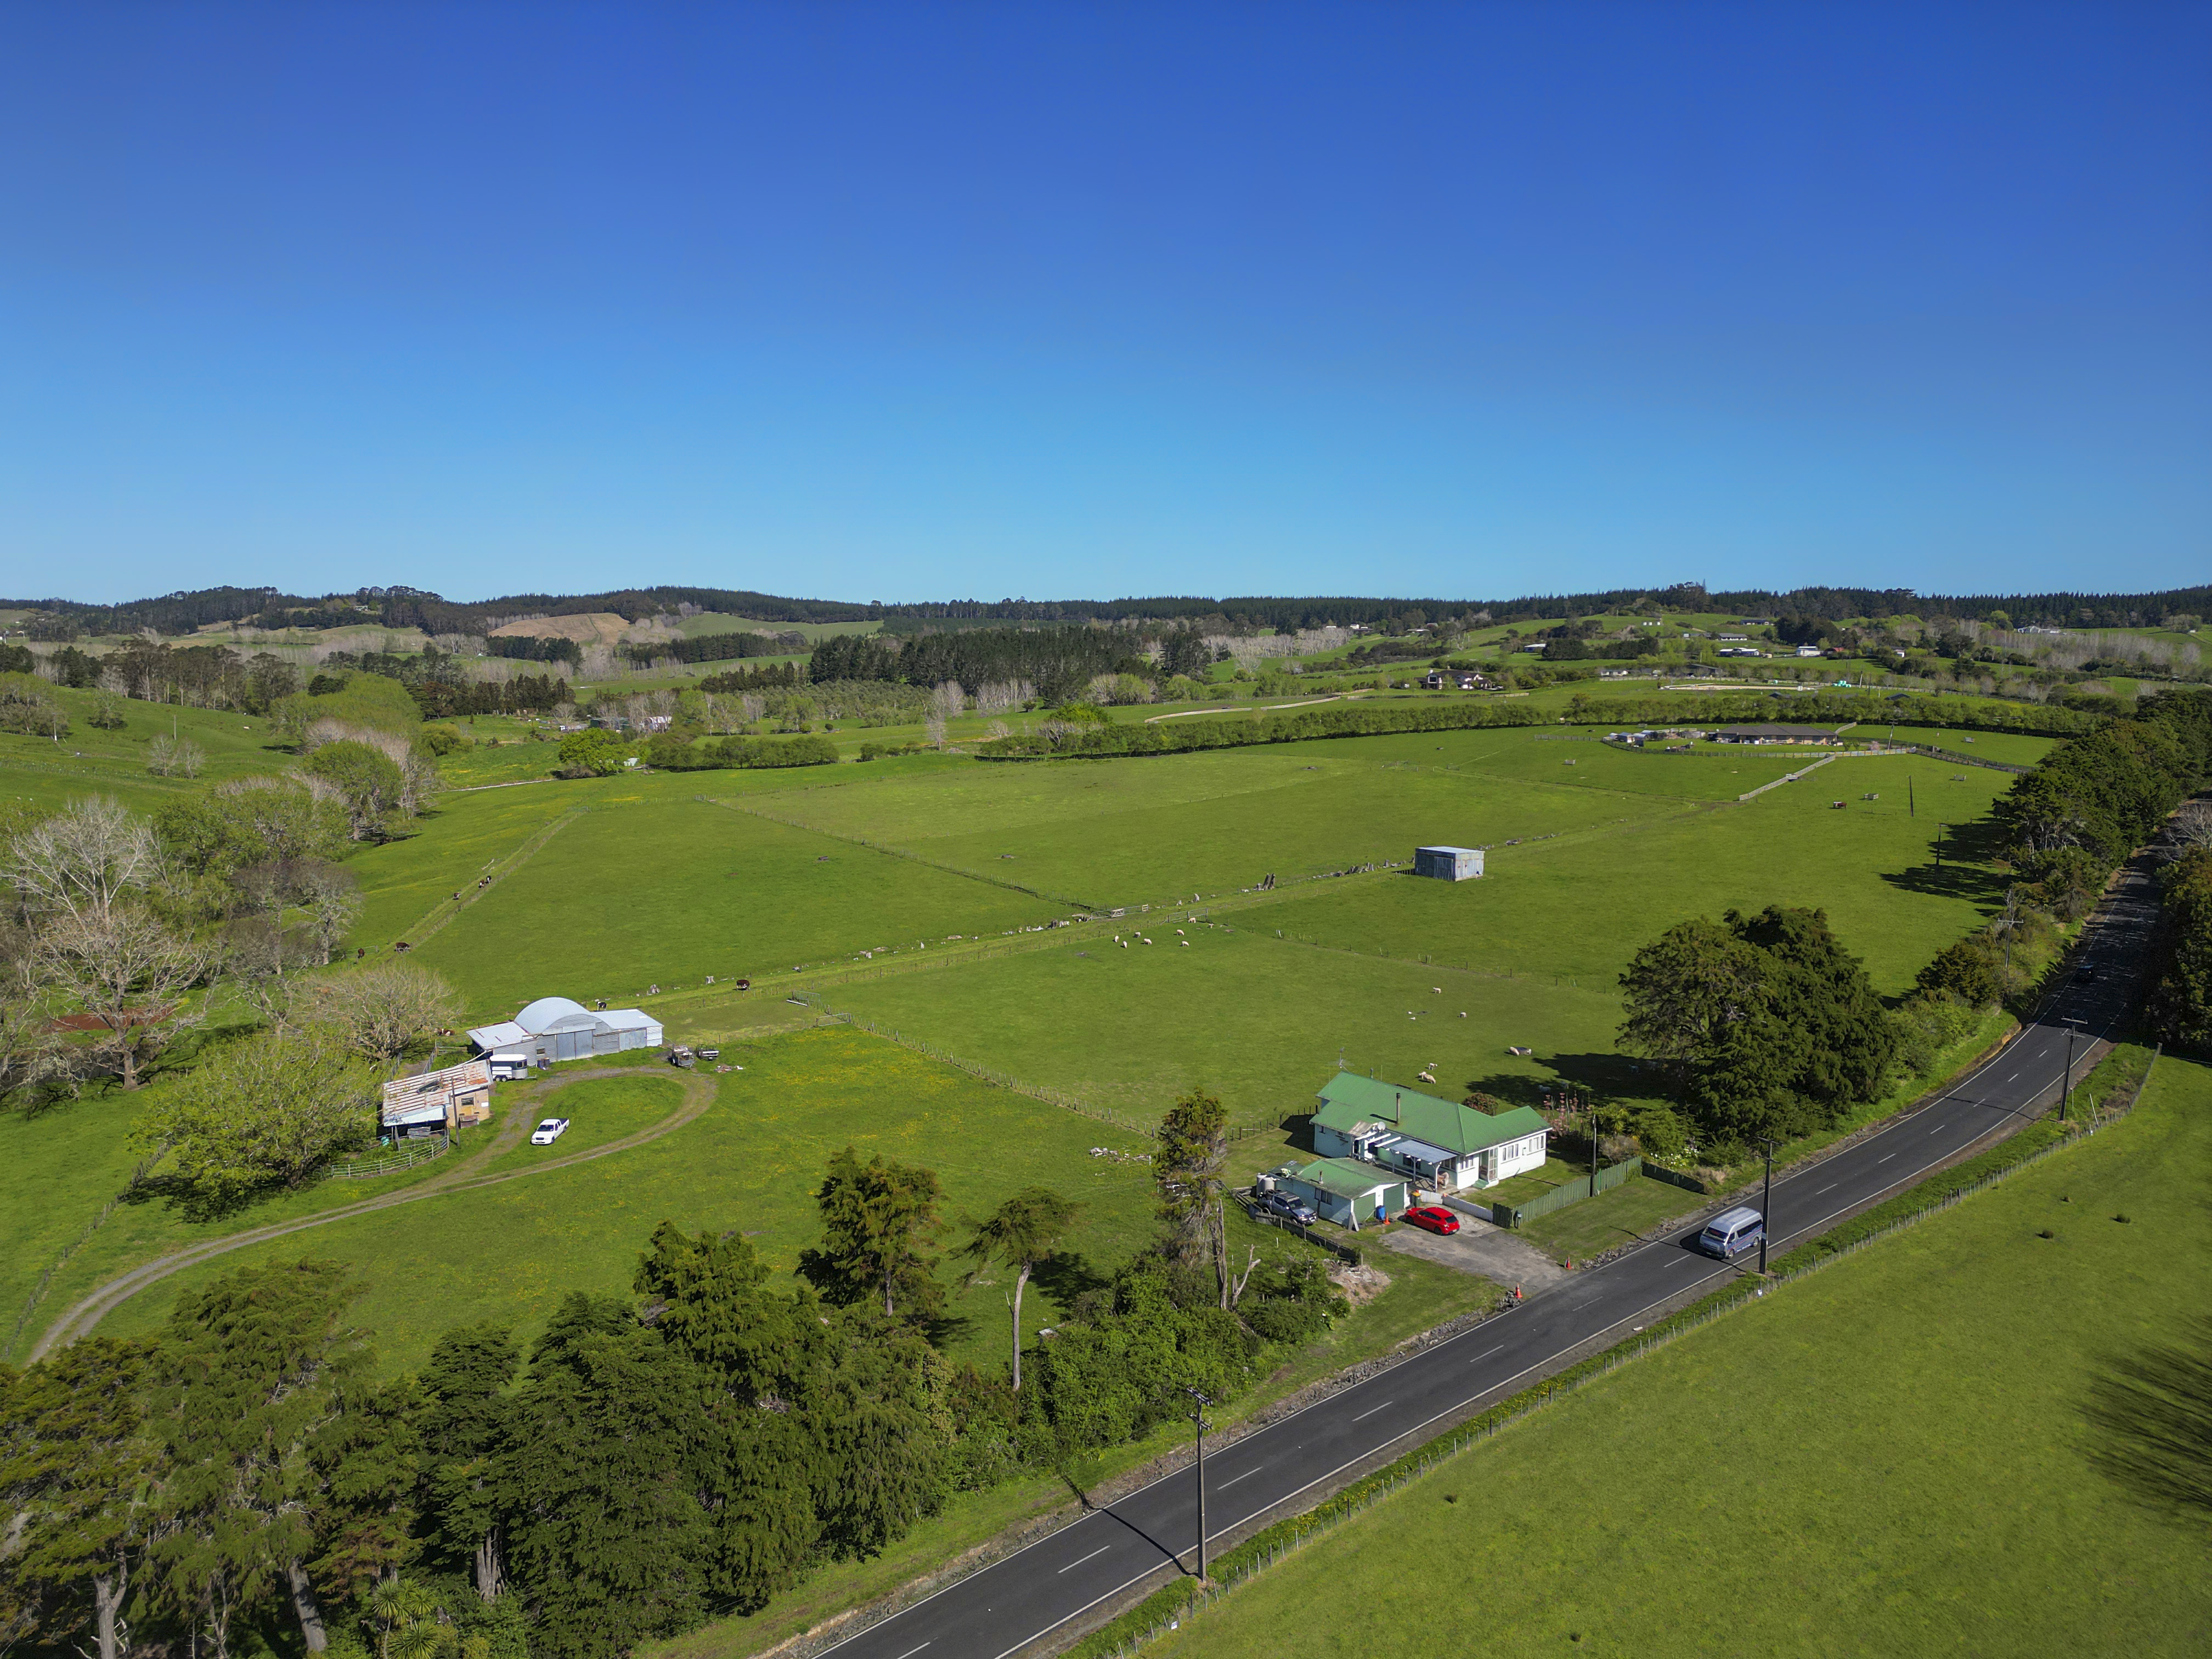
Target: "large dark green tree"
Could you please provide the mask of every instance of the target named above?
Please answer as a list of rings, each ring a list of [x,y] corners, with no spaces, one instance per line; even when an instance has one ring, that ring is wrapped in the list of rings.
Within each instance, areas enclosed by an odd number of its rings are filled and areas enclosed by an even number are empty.
[[[305,1261],[234,1271],[202,1290],[180,1294],[149,1370],[149,1424],[169,1466],[158,1498],[159,1534],[149,1552],[158,1598],[222,1652],[227,1651],[233,1620],[272,1591],[288,1596],[307,1649],[319,1652],[327,1643],[321,1603],[308,1567],[319,1551],[313,1512],[325,1501],[331,1441],[348,1407],[368,1395],[367,1340],[344,1317],[356,1289],[340,1264]]]
[[[1176,1101],[1162,1118],[1153,1156],[1153,1173],[1166,1253],[1172,1264],[1186,1272],[1211,1268],[1218,1306],[1225,1311],[1231,1304],[1231,1290],[1225,1231],[1225,1168],[1227,1154],[1227,1113],[1218,1097],[1195,1088]]]
[[[879,1302],[885,1317],[927,1320],[934,1317],[943,1306],[944,1290],[934,1276],[931,1243],[942,1226],[938,1213],[942,1192],[933,1170],[889,1162],[878,1154],[863,1165],[850,1146],[832,1158],[824,1179],[814,1194],[824,1228],[821,1246],[802,1254],[800,1270],[831,1304],[845,1307],[866,1299]]]
[[[144,1346],[94,1337],[79,1341],[21,1374],[0,1366],[0,1650],[27,1634],[57,1651],[89,1629],[100,1659],[117,1659],[123,1649],[119,1618],[152,1519],[146,1496],[161,1468],[158,1448],[144,1435],[139,1395],[149,1355]]]
[[[1803,1133],[1832,1119],[1842,1108],[1880,1095],[1897,1057],[1899,1032],[1857,960],[1844,951],[1820,911],[1771,906],[1752,916],[1731,910],[1720,924],[1702,918],[1678,925],[1638,952],[1623,976],[1625,1045],[1668,1064],[1708,1133],[1740,1140],[1772,1133]]]
[[[697,1497],[703,1475],[712,1468],[714,1435],[700,1373],[678,1351],[637,1322],[626,1302],[574,1292],[562,1304],[532,1353],[531,1369],[511,1411],[502,1474],[507,1561],[533,1613],[532,1650],[561,1659],[611,1659],[647,1639],[676,1632],[696,1622],[707,1607],[706,1557],[713,1527]]]
[[[422,1401],[416,1425],[420,1440],[423,1507],[431,1550],[441,1565],[466,1565],[480,1597],[488,1602],[500,1595],[503,1586],[500,1536],[496,1457],[502,1446],[508,1391],[520,1364],[520,1350],[506,1328],[487,1324],[450,1330],[438,1340],[418,1381]]]

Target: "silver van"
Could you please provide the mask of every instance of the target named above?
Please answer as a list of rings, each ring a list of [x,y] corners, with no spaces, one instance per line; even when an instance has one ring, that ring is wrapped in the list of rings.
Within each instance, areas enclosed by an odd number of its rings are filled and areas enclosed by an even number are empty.
[[[1727,1260],[1745,1249],[1756,1246],[1765,1236],[1764,1218],[1759,1212],[1746,1206],[1729,1210],[1716,1217],[1695,1239],[1695,1248],[1706,1254]]]

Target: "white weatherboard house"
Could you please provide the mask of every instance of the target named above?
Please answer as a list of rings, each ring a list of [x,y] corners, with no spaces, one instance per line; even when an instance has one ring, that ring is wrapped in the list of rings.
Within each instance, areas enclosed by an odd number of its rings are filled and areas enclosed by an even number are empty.
[[[1544,1164],[1550,1127],[1535,1109],[1521,1106],[1494,1115],[1350,1072],[1338,1072],[1318,1093],[1322,1104],[1311,1121],[1315,1150],[1325,1159],[1347,1159],[1390,1170],[1418,1184],[1443,1192],[1488,1187]]]
[[[591,1012],[573,1000],[559,997],[541,998],[522,1009],[514,1020],[471,1030],[468,1034],[478,1057],[487,1060],[495,1078],[519,1077],[532,1066],[661,1045],[665,1037],[661,1024],[638,1009]]]

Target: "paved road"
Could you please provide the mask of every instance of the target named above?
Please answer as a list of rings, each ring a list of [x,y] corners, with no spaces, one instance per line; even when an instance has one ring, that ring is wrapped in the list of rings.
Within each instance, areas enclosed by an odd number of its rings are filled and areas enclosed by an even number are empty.
[[[1257,1516],[1304,1495],[1316,1502],[1335,1476],[1417,1443],[1422,1430],[1527,1386],[1592,1338],[1632,1328],[1685,1294],[1712,1289],[1742,1272],[1688,1249],[1695,1225],[1660,1238],[1534,1297],[1524,1304],[1239,1441],[1206,1462],[1208,1538],[1225,1538]],[[2155,908],[2146,878],[2132,870],[2089,930],[2087,951],[2103,969],[2094,983],[2070,982],[2051,1007],[1992,1059],[1879,1133],[1774,1184],[1769,1224],[1777,1248],[1816,1235],[1848,1212],[2057,1103],[2073,1026],[2075,1080],[2106,1050],[2099,1039],[2124,1015]],[[1194,1480],[1187,1467],[955,1583],[830,1650],[847,1659],[1006,1659],[1120,1592],[1190,1565],[1196,1525]]]

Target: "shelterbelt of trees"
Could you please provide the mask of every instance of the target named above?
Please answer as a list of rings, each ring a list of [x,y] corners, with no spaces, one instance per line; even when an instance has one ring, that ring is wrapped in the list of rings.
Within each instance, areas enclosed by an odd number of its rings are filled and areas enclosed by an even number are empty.
[[[1233,1400],[1344,1310],[1316,1251],[1237,1269],[1224,1243],[1225,1115],[1218,1100],[1194,1093],[1168,1111],[1158,1140],[1157,1242],[1081,1297],[1054,1340],[1023,1353],[1018,1299],[1035,1267],[1054,1258],[1077,1208],[1045,1188],[1023,1190],[967,1231],[951,1262],[938,1255],[939,1185],[930,1170],[837,1154],[815,1191],[823,1233],[783,1290],[734,1230],[689,1235],[664,1222],[644,1245],[627,1296],[569,1295],[526,1354],[507,1330],[481,1326],[447,1332],[419,1376],[379,1382],[343,1268],[311,1261],[245,1268],[179,1298],[166,1331],[144,1343],[88,1338],[19,1374],[0,1369],[0,1532],[10,1553],[0,1583],[0,1638],[115,1656],[130,1640],[219,1656],[257,1644],[340,1654],[442,1653],[461,1659],[596,1659],[763,1602],[818,1564],[882,1551],[954,1492],[1136,1436],[1187,1406],[1186,1388]],[[1003,1372],[953,1365],[937,1347],[945,1270],[963,1265],[1012,1284],[1012,1345]]]
[[[2045,706],[1955,702],[1916,696],[1698,693],[1671,698],[1617,699],[1577,697],[1565,715],[1516,701],[1449,698],[1415,702],[1347,702],[1310,706],[1251,718],[1128,724],[1065,722],[980,744],[974,751],[980,759],[1009,761],[1133,756],[1395,732],[1573,724],[1628,727],[1717,725],[1759,720],[1836,725],[1854,720],[1871,727],[1900,724],[2067,736],[2092,730],[2098,717],[2079,711]]]
[[[1682,921],[1639,951],[1623,976],[1623,1047],[1663,1062],[1675,1083],[1680,1111],[1653,1108],[1620,1126],[1663,1157],[1692,1137],[1714,1162],[1734,1163],[1762,1135],[1799,1136],[1832,1126],[1910,1078],[1928,1078],[1942,1051],[1970,1030],[1980,1012],[2004,1001],[2024,1006],[2059,953],[2063,927],[2086,914],[2119,865],[2148,843],[2166,860],[2165,924],[2149,1015],[2156,1036],[2201,1048],[2212,1038],[2212,805],[2188,799],[2212,780],[2212,693],[2191,689],[2145,700],[2136,719],[2106,720],[2047,754],[1996,805],[2010,875],[2002,907],[1976,933],[1939,952],[1907,994],[1886,1006],[1818,912],[1781,908]]]

